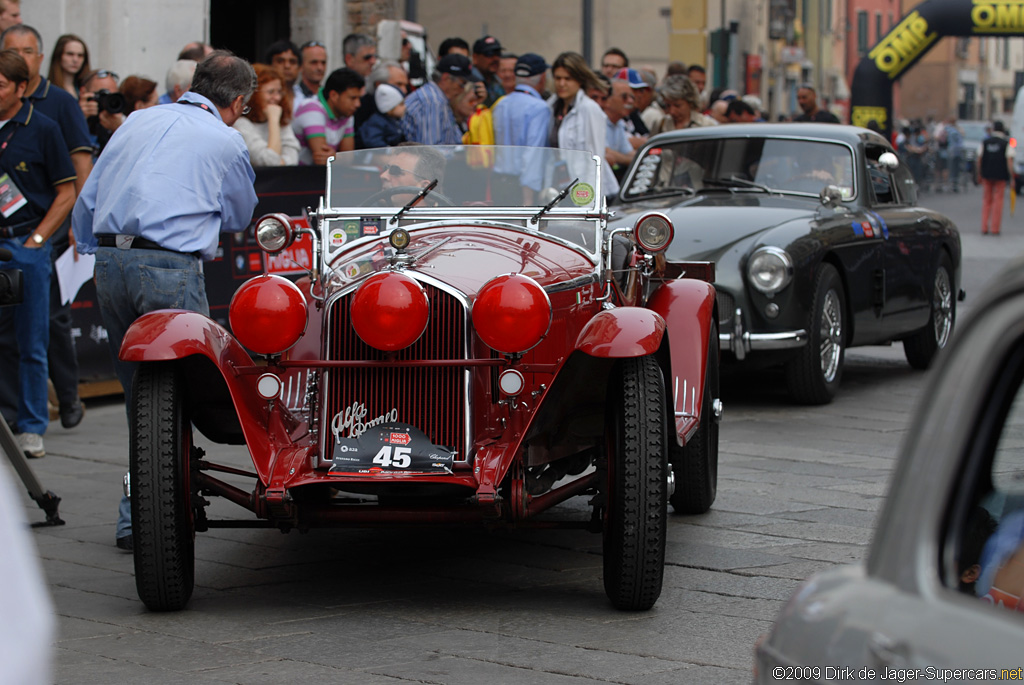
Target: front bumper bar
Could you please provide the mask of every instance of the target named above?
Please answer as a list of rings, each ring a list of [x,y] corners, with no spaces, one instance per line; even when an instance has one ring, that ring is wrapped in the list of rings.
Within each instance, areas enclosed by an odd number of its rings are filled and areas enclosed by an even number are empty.
[[[751,333],[745,329],[742,310],[738,307],[732,316],[731,330],[722,330],[719,335],[721,348],[732,351],[738,360],[743,360],[750,351],[791,349],[804,346],[808,340],[808,333],[805,329],[768,333]]]

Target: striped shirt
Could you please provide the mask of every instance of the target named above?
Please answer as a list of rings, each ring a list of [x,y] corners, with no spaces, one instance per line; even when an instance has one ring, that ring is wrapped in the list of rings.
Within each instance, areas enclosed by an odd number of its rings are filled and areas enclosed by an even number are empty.
[[[412,93],[406,100],[406,113],[403,124],[407,140],[415,142],[437,145],[459,145],[462,141],[462,132],[458,125],[448,100],[436,83],[429,82]]]
[[[297,108],[292,125],[293,131],[300,144],[299,165],[313,165],[312,153],[308,140],[314,137],[324,137],[328,145],[337,150],[342,140],[354,136],[353,117],[337,118],[324,99],[324,93],[322,88],[317,97],[308,99]]]

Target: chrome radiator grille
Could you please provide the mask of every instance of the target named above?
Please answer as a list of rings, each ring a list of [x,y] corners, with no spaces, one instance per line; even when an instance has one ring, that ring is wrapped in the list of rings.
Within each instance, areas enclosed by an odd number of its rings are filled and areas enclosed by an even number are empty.
[[[716,296],[718,310],[719,322],[720,326],[725,324],[731,322],[734,316],[735,308],[735,300],[731,294],[717,289]]]
[[[357,403],[365,405],[367,421],[397,409],[398,421],[411,424],[424,432],[434,444],[458,450],[457,459],[466,459],[464,452],[467,415],[466,389],[468,373],[464,367],[347,367],[327,370],[325,389],[327,426],[335,414]],[[422,337],[411,346],[394,354],[397,361],[428,360],[457,360],[466,358],[467,311],[459,300],[436,287],[424,285],[430,304],[430,320]],[[369,346],[360,339],[350,323],[350,304],[354,293],[349,293],[332,303],[327,320],[328,341],[327,360],[385,360],[385,353]]]

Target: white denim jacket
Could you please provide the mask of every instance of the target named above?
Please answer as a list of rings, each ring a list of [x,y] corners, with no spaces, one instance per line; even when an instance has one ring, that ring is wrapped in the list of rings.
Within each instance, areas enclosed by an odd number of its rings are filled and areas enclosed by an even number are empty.
[[[588,150],[605,160],[607,118],[600,106],[586,95],[582,87],[577,93],[573,107],[564,117],[558,131],[558,147],[564,149]],[[602,163],[602,191],[605,196],[617,195],[619,189],[619,185],[607,161]],[[554,112],[558,99],[557,95],[552,95],[548,100],[548,105]]]

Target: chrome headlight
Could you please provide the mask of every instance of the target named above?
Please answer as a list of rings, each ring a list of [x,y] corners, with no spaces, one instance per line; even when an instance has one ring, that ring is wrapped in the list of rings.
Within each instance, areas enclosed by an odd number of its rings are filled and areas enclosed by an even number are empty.
[[[793,269],[793,263],[787,252],[777,247],[770,246],[760,248],[753,253],[748,261],[747,270],[748,279],[752,287],[767,295],[773,295],[787,286],[792,279]]]
[[[283,214],[277,213],[264,216],[256,223],[255,234],[257,244],[265,251],[271,254],[277,253],[290,246],[294,236],[290,218]]]
[[[634,238],[645,252],[656,253],[665,250],[671,242],[674,234],[674,228],[672,222],[665,215],[658,213],[650,213],[640,218],[634,228]]]

